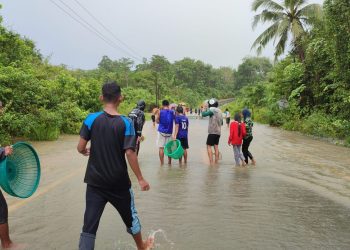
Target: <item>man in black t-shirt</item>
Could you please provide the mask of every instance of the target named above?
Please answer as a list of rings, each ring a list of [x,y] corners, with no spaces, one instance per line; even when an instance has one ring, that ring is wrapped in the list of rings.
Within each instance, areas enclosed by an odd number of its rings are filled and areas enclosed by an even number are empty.
[[[122,218],[127,228],[128,233],[132,235],[139,250],[148,249],[153,246],[153,239],[148,239],[145,243],[142,239],[140,222],[134,204],[134,196],[131,187],[131,182],[128,174],[126,156],[130,165],[138,180],[142,191],[146,191],[150,189],[148,182],[144,179],[140,170],[135,149],[136,137],[134,128],[130,119],[117,113],[117,109],[122,100],[121,89],[115,82],[104,84],[102,88],[102,95],[100,98],[104,104],[104,111],[91,114],[85,119],[80,132],[80,140],[77,148],[79,153],[89,157],[87,168],[84,181],[87,183],[86,200],[86,208],[84,218],[84,224],[80,239],[79,250],[94,250],[96,234],[103,211],[107,202],[111,203],[117,210]],[[91,148],[87,148],[88,141],[91,141]]]

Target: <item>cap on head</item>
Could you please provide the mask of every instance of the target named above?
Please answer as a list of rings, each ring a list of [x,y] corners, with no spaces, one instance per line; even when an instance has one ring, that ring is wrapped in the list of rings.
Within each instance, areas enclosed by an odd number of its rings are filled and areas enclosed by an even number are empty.
[[[170,104],[168,100],[163,100],[162,102],[162,106],[169,106]]]
[[[107,82],[109,83],[105,83],[102,87],[102,91],[103,101],[109,103],[113,103],[117,102],[121,94],[121,89],[119,85],[115,82]]]
[[[184,111],[182,106],[178,106],[176,109],[176,113],[177,112],[181,114],[183,114]]]
[[[212,107],[216,107],[216,109],[219,105],[218,101],[216,100],[218,99],[213,98],[208,101],[209,108]]]
[[[146,107],[146,104],[144,100],[140,100],[137,104],[137,106],[140,110],[144,111]]]

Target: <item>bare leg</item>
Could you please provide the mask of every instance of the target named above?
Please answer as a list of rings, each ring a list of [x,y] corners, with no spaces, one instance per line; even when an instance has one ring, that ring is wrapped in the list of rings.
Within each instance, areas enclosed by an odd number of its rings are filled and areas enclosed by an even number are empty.
[[[215,155],[215,163],[218,163],[219,159],[219,152],[218,145],[214,145]]]
[[[213,162],[213,158],[212,147],[208,145],[207,146],[207,150],[209,158],[210,163],[212,166]]]
[[[7,249],[5,248],[10,248],[12,244],[12,241],[10,240],[9,233],[9,228],[8,223],[4,223],[6,224],[0,224],[0,234],[1,244],[2,248]]]
[[[162,165],[164,165],[164,148],[159,148],[159,156],[161,164]]]
[[[137,249],[140,250],[148,250],[153,248],[154,244],[154,239],[150,238],[145,241],[143,241],[141,232],[133,236],[134,240],[137,246]]]
[[[187,161],[187,150],[184,150],[184,162],[186,165]]]
[[[171,165],[172,159],[173,158],[168,157],[168,164]]]

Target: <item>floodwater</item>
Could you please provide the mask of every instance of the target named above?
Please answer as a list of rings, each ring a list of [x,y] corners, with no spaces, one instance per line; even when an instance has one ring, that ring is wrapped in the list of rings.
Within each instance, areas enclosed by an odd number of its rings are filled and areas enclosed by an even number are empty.
[[[143,227],[143,233],[147,235],[159,229],[163,231],[156,234],[157,249],[205,250],[234,249],[350,249],[350,149],[333,145],[297,134],[261,125],[256,125],[251,149],[258,163],[256,167],[240,168],[234,167],[233,150],[227,146],[228,129],[224,126],[220,148],[222,155],[222,160],[218,166],[208,166],[205,148],[207,120],[190,120],[190,139],[189,161],[186,167],[180,167],[176,161],[171,167],[167,166],[160,167],[155,144],[156,132],[149,122],[145,125],[146,140],[141,144],[140,161],[144,176],[150,183],[152,189],[148,192],[141,192],[130,170],[136,197],[136,204]],[[77,249],[78,241],[83,219],[85,187],[83,180],[87,159],[75,152],[78,136],[64,136],[54,142],[39,142],[34,144],[40,155],[42,163],[42,181],[37,193],[31,199],[23,200],[9,198],[10,222],[12,236],[16,241],[28,244],[28,249]],[[108,205],[102,218],[97,236],[96,249],[134,249],[132,238],[126,232],[118,213]]]

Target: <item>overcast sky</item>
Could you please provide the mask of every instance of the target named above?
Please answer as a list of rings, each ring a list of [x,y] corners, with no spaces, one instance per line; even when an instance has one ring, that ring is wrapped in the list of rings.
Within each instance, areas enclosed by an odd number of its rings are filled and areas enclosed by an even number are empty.
[[[150,58],[154,54],[164,55],[171,61],[189,57],[202,60],[217,67],[222,66],[236,67],[246,55],[255,55],[255,52],[250,50],[251,44],[263,29],[263,27],[253,31],[251,25],[254,14],[251,10],[251,4],[253,0],[98,0],[77,0],[85,7],[119,39],[135,52],[131,52],[135,58],[144,57]],[[113,48],[76,22],[51,2],[52,1],[69,11],[61,2],[65,3],[78,13],[89,23],[120,47],[124,46],[95,22],[74,0],[1,0],[3,7],[0,13],[4,18],[5,25],[11,29],[35,41],[38,48],[44,56],[50,56],[50,61],[55,64],[65,64],[72,68],[79,68],[88,69],[95,68],[103,55],[107,55],[113,59],[131,56],[119,48]],[[262,55],[272,58],[273,52],[273,46],[268,46]],[[322,2],[322,0],[313,0],[312,2]]]

